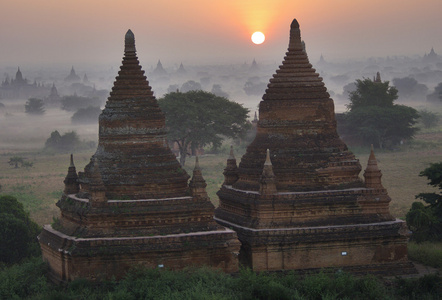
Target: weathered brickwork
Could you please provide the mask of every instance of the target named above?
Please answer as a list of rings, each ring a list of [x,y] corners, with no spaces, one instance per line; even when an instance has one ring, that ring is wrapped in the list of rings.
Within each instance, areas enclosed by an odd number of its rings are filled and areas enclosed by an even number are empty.
[[[273,76],[259,106],[259,118],[256,138],[248,147],[238,167],[232,153],[227,161],[224,184],[219,191],[220,205],[215,212],[215,218],[221,224],[235,230],[242,244],[240,255],[241,262],[256,271],[297,270],[336,267],[351,270],[393,274],[414,272],[407,258],[407,229],[404,222],[396,219],[389,212],[390,197],[381,182],[381,175],[373,151],[364,174],[365,180],[360,179],[361,165],[337,134],[333,103],[322,80],[310,64],[301,39],[299,25],[295,19],[291,24],[289,47],[282,64]]]
[[[111,278],[121,278],[129,268],[140,265],[155,268],[179,269],[194,265],[204,265],[235,273],[238,269],[238,256],[240,245],[236,233],[217,224],[213,219],[214,207],[206,193],[206,184],[197,161],[191,181],[188,185],[189,175],[182,168],[169,148],[166,139],[165,118],[159,107],[138,61],[133,33],[129,30],[125,37],[125,51],[121,67],[105,107],[99,118],[99,142],[97,150],[83,172],[77,174],[72,157],[66,178],[64,192],[57,204],[61,212],[60,220],[54,226],[46,225],[39,237],[44,259],[48,261],[53,279],[57,281],[69,281],[80,277],[92,279]]]

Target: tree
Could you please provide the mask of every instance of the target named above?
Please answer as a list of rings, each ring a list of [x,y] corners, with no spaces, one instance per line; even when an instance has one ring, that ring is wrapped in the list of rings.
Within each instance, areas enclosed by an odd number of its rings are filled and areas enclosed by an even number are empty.
[[[418,83],[419,82],[415,79],[410,77],[406,77],[402,78],[394,78],[393,81],[394,86],[398,89],[399,93],[401,99],[404,98],[412,100],[416,100],[425,99],[425,95],[426,95],[428,91],[428,87],[426,85]]]
[[[389,82],[373,81],[369,79],[356,80],[356,90],[350,93],[349,98],[351,102],[347,105],[348,111],[345,115],[344,124],[341,128],[343,133],[357,138],[360,143],[367,145],[372,144],[376,147],[382,148],[386,146],[392,146],[401,142],[402,140],[412,138],[415,133],[418,129],[414,126],[418,119],[419,115],[415,109],[407,106],[393,104],[397,97],[397,88],[389,86]]]
[[[85,108],[91,106],[100,106],[101,102],[97,97],[92,98],[88,97],[83,97],[75,95],[70,95],[72,96],[65,96],[61,98],[61,108],[62,110],[71,111],[76,111],[81,108]]]
[[[261,96],[264,94],[265,90],[267,87],[267,83],[261,81],[261,79],[257,76],[253,76],[255,77],[250,77],[245,84],[243,89],[247,95],[252,95]]]
[[[27,257],[39,255],[40,249],[37,239],[40,229],[38,225],[30,219],[28,213],[26,213],[21,203],[14,197],[5,195],[0,197],[0,262],[8,264],[16,263]]]
[[[437,126],[439,122],[440,118],[439,114],[423,109],[424,110],[420,110],[419,113],[420,119],[419,117],[420,122],[424,125],[425,128],[431,128]]]
[[[389,85],[389,81],[381,82],[373,81],[367,78],[363,80],[357,79],[356,82],[356,90],[351,92],[349,96],[350,102],[346,107],[351,111],[355,109],[367,107],[371,106],[384,107],[389,107],[393,106],[393,102],[398,98],[398,90],[394,87]]]
[[[228,99],[229,98],[229,94],[222,90],[222,89],[221,85],[217,84],[214,84],[212,87],[211,93],[215,94],[216,96],[223,97]]]
[[[223,97],[219,97],[211,93],[203,91],[190,91],[185,93],[178,92],[168,93],[158,101],[160,106],[166,117],[166,126],[169,130],[168,137],[169,141],[177,142],[180,153],[180,162],[184,166],[188,148],[194,149],[211,144],[215,148],[220,146],[225,137],[236,138],[245,134],[249,126],[249,122],[247,120],[248,110],[241,105]]]
[[[26,103],[25,106],[25,112],[28,114],[36,115],[40,115],[44,114],[45,110],[44,109],[44,105],[43,100],[35,98],[29,98]]]
[[[441,103],[442,99],[442,82],[435,87],[433,92],[431,94],[427,95],[427,101],[437,103]]]
[[[52,132],[50,137],[46,140],[44,149],[48,151],[63,152],[71,152],[75,150],[87,149],[95,147],[95,142],[90,142],[80,141],[78,134],[74,131],[68,132],[62,135],[56,130]]]
[[[100,115],[101,111],[100,107],[96,106],[89,106],[86,108],[81,108],[77,110],[71,118],[71,122],[76,124],[83,123],[83,124],[88,123],[97,123],[99,115]]]
[[[442,194],[440,193],[421,193],[416,195],[416,199],[422,200],[429,205],[425,206],[422,202],[414,202],[410,210],[406,216],[406,220],[409,227],[413,232],[412,239],[418,242],[427,241],[442,241]],[[433,163],[419,174],[419,176],[425,176],[430,182],[427,184],[442,190],[442,162],[437,163]]]
[[[202,90],[201,84],[192,80],[190,80],[182,84],[181,88],[181,92],[185,93],[191,91],[195,91]]]

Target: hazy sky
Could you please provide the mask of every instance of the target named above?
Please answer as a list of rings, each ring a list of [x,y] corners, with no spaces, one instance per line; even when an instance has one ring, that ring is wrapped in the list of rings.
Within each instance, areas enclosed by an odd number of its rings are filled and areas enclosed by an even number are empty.
[[[161,59],[165,67],[176,64],[236,63],[251,62],[255,57],[257,61],[280,62],[287,48],[290,22],[296,17],[300,24],[302,37],[306,43],[310,60],[315,63],[322,53],[327,60],[334,61],[349,58],[364,58],[381,56],[408,55],[428,53],[433,46],[437,53],[442,54],[442,0],[224,0],[14,0],[0,0],[0,65],[21,66],[32,63],[37,65],[54,64],[74,65],[79,64],[108,64],[119,65],[123,54],[124,35],[129,27],[134,32],[140,61],[148,66]],[[250,39],[251,34],[258,30],[264,32],[267,40],[261,45],[253,45]]]

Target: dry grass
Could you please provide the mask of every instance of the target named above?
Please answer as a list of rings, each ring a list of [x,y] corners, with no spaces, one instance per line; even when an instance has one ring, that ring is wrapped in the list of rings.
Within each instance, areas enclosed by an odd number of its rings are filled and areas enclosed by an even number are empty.
[[[32,218],[40,225],[50,223],[53,217],[59,215],[59,211],[55,204],[58,200],[64,187],[63,180],[66,175],[69,164],[69,154],[63,154],[51,155],[35,153],[14,153],[13,155],[9,154],[4,154],[0,155],[0,183],[2,187],[2,194],[10,194],[15,196],[23,203],[26,210],[30,212]],[[14,155],[20,156],[33,163],[33,167],[28,169],[24,168],[16,169],[8,165],[9,158]],[[75,154],[75,162],[78,170],[82,170],[89,160],[93,152]]]
[[[408,245],[408,254],[410,259],[421,263],[425,265],[433,267],[442,270],[442,242],[437,242],[433,243],[427,242],[419,244],[411,241]]]
[[[37,152],[12,152],[0,155],[0,182],[3,194],[13,194],[23,203],[33,219],[41,225],[52,221],[53,216],[58,216],[59,211],[55,204],[59,198],[64,187],[63,182],[69,163],[69,154],[63,154],[51,155]],[[394,216],[403,218],[415,199],[415,195],[421,192],[435,190],[427,185],[427,179],[418,176],[419,172],[426,168],[430,163],[442,161],[442,149],[428,151],[416,150],[376,153],[379,166],[383,174],[383,184],[387,189],[391,198],[390,209]],[[207,186],[207,191],[215,206],[217,206],[219,201],[216,195],[223,181],[222,173],[228,156],[227,150],[219,154],[200,157],[200,163]],[[22,168],[16,169],[8,165],[9,158],[15,155],[24,157],[35,165],[29,169]],[[81,171],[89,161],[93,151],[74,154],[77,171]],[[368,152],[356,155],[361,162],[362,168],[365,169],[368,158]],[[185,169],[191,176],[194,164],[194,157],[188,159]],[[236,153],[238,164],[244,149],[240,149]]]

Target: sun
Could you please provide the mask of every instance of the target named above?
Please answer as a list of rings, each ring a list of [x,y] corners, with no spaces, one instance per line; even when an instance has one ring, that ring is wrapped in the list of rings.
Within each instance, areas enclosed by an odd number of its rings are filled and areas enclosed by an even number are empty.
[[[258,45],[263,43],[265,40],[265,35],[261,32],[257,31],[252,34],[251,39],[253,43]]]

